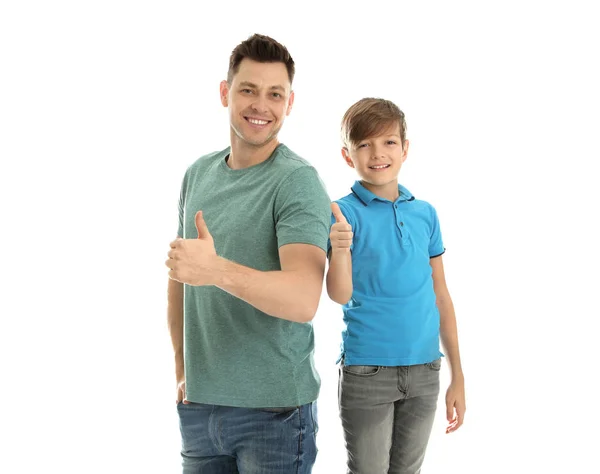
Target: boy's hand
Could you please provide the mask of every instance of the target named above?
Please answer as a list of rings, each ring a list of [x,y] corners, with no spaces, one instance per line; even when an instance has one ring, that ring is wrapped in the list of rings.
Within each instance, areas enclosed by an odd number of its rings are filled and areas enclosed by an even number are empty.
[[[331,227],[330,236],[332,251],[338,251],[349,252],[353,237],[352,227],[347,221],[340,209],[338,203],[331,203],[331,209],[336,221]]]
[[[446,396],[447,419],[450,425],[446,429],[446,434],[456,431],[463,423],[466,408],[465,395],[464,382],[460,381],[452,381],[447,391]]]

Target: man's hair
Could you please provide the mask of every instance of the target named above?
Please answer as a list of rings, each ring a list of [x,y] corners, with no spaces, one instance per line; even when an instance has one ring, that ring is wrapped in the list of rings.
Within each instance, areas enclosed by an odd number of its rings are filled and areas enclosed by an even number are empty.
[[[272,63],[281,62],[286,66],[290,83],[293,82],[295,71],[295,64],[287,48],[275,40],[267,36],[258,34],[254,34],[234,48],[230,57],[229,68],[227,77],[227,81],[230,85],[234,75],[238,72],[241,61],[246,58],[263,63]]]
[[[399,124],[402,147],[406,138],[406,130],[407,128],[404,113],[392,101],[376,98],[363,98],[351,106],[346,112],[342,120],[341,130],[342,140],[344,147],[348,148],[353,145],[357,145],[361,141],[368,138],[380,135],[396,124]]]

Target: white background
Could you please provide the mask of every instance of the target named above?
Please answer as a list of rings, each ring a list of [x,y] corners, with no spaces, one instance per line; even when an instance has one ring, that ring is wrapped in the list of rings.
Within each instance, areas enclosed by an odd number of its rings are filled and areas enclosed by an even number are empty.
[[[2,377],[0,416],[0,473],[179,473],[179,435],[175,408],[172,353],[166,325],[166,251],[176,231],[178,190],[186,167],[204,153],[225,148],[229,138],[227,111],[219,103],[218,84],[226,75],[230,50],[253,32],[271,35],[288,47],[297,64],[295,107],[279,138],[318,168],[333,199],[346,195],[356,176],[342,163],[338,131],[345,108],[366,95],[394,100],[406,112],[411,149],[400,179],[417,197],[433,203],[439,211],[447,253],[444,257],[448,282],[456,306],[467,392],[467,418],[456,434],[445,435],[443,393],[424,468],[425,473],[600,472],[595,452],[598,447],[597,331],[598,325],[598,196],[596,191],[599,129],[598,16],[588,2],[334,2],[35,2],[19,1],[0,6],[0,190],[2,259],[0,358]],[[341,311],[324,296],[315,321],[317,363],[322,379],[318,460],[313,473],[343,474],[345,455],[336,406],[337,368]]]

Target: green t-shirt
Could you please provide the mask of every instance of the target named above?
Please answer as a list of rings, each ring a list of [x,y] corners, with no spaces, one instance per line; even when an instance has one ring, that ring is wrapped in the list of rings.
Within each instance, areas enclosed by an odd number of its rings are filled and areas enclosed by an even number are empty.
[[[245,302],[214,286],[199,287],[184,285],[184,353],[187,399],[193,402],[240,407],[285,407],[302,405],[316,400],[321,385],[314,363],[314,337],[312,324],[292,322],[267,315]],[[330,200],[316,169],[281,143],[266,161],[245,169],[233,170],[225,164],[230,148],[202,157],[188,168],[183,181],[179,209],[179,237],[196,239],[195,214],[201,209],[209,230],[214,239],[217,255],[259,271],[281,270],[278,249],[283,245],[295,243],[312,244],[326,251],[330,222]]]

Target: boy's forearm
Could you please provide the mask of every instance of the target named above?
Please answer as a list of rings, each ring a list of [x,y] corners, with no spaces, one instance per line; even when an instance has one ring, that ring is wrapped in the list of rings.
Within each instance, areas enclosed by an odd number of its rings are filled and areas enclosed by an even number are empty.
[[[352,275],[352,266],[351,253],[349,249],[337,251],[332,249],[326,279],[327,292],[329,297],[338,304],[345,304],[351,299],[353,290]]]
[[[312,274],[302,271],[259,271],[230,261],[225,259],[219,258],[215,276],[216,286],[271,316],[302,323],[312,320],[317,311],[323,282],[323,269]]]
[[[460,357],[457,324],[453,304],[449,298],[438,303],[438,307],[440,314],[440,335],[443,349],[449,363],[453,380],[464,379]]]
[[[180,381],[184,379],[183,330],[183,284],[169,278],[168,287],[168,297],[167,314],[168,324],[172,345],[174,350],[176,379]]]

